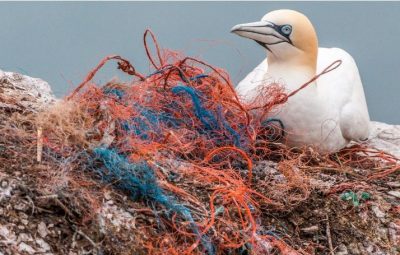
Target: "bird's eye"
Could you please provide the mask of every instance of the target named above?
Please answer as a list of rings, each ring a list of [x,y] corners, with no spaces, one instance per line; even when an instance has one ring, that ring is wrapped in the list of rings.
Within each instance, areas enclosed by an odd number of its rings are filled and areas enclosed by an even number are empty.
[[[290,35],[290,34],[292,31],[292,27],[289,25],[285,25],[281,27],[281,32],[286,35]]]

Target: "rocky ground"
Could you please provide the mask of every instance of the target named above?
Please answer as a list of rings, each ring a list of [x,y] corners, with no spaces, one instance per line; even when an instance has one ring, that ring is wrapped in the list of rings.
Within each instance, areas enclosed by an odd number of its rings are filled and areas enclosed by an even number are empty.
[[[0,140],[0,254],[133,254],[128,246],[139,238],[146,238],[136,226],[139,221],[151,221],[155,218],[135,209],[137,205],[122,194],[110,188],[106,188],[99,211],[94,220],[84,223],[70,208],[62,194],[49,194],[39,190],[37,184],[32,178],[32,171],[38,171],[39,166],[23,166],[4,163],[10,152]],[[313,188],[309,198],[294,207],[286,213],[276,213],[264,210],[259,224],[278,237],[290,237],[290,245],[304,254],[400,254],[400,178],[399,173],[368,184],[368,188],[332,194],[326,192],[340,180],[347,180],[349,174],[328,171],[319,171],[311,180]],[[0,112],[21,111],[37,111],[56,100],[52,95],[50,86],[43,81],[18,74],[0,71]],[[370,144],[400,158],[400,127],[375,122]],[[279,181],[281,174],[277,171],[275,162],[265,161],[258,163],[253,174],[258,178],[274,178]],[[353,169],[355,174],[364,175],[361,170]],[[137,250],[135,254],[145,253]],[[0,118],[3,122],[8,120]]]

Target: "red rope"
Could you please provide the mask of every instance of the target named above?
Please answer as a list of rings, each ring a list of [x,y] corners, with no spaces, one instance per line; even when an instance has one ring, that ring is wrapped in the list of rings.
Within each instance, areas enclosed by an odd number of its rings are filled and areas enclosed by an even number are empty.
[[[69,100],[75,96],[88,82],[92,80],[95,75],[108,61],[113,59],[118,60],[118,69],[120,69],[124,72],[128,74],[133,75],[139,77],[142,82],[145,78],[144,76],[137,72],[136,72],[135,68],[131,65],[129,61],[117,55],[111,55],[104,58],[103,58],[97,66],[88,73],[83,82],[78,85],[77,88],[65,99]]]
[[[217,148],[212,151],[207,155],[206,156],[204,160],[206,162],[210,161],[213,157],[222,151],[229,151],[229,150],[237,152],[239,154],[246,160],[248,168],[248,175],[249,183],[251,183],[252,178],[252,174],[253,164],[251,159],[247,154],[247,153],[240,149],[236,147],[227,146],[225,147],[221,147]]]
[[[151,63],[157,70],[162,68],[164,66],[164,62],[162,56],[161,58],[161,53],[158,42],[157,41],[155,36],[151,30],[150,29],[146,29],[146,30],[143,37],[143,41],[145,49],[147,56]],[[147,42],[147,36],[149,33],[151,37],[156,48],[157,55],[159,60],[160,66],[157,66],[150,52]]]

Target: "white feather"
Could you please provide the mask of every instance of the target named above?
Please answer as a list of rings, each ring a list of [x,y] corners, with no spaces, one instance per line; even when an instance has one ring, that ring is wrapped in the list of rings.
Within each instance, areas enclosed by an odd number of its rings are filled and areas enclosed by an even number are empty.
[[[294,146],[311,145],[324,152],[331,152],[336,151],[344,147],[352,140],[356,141],[368,139],[370,120],[363,88],[358,69],[352,57],[342,49],[334,48],[319,48],[317,62],[317,74],[336,60],[342,60],[342,64],[336,69],[318,78],[316,82],[292,97],[288,101],[274,117],[280,118],[283,122],[288,133],[288,144]],[[256,97],[261,86],[266,86],[273,81],[280,81],[287,85],[287,91],[291,92],[302,85],[297,82],[304,79],[300,70],[282,70],[281,75],[274,73],[274,77],[269,76],[267,59],[265,59],[239,83],[236,89],[243,101],[250,102]]]

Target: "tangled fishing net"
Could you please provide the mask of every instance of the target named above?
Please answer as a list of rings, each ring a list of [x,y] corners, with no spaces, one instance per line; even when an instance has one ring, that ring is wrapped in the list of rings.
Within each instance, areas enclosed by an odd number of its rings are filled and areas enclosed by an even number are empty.
[[[16,155],[26,155],[25,162],[40,161],[37,171],[44,181],[40,184],[51,193],[66,191],[70,195],[64,198],[75,210],[68,214],[79,214],[85,223],[94,219],[101,206],[100,196],[108,186],[120,190],[135,202],[133,210],[155,220],[151,222],[137,223],[131,249],[137,253],[154,254],[263,254],[271,251],[286,254],[304,253],[290,248],[290,237],[276,234],[264,227],[260,218],[262,214],[290,210],[308,198],[312,187],[308,176],[322,169],[344,172],[351,166],[366,169],[384,169],[370,174],[361,181],[350,183],[339,183],[326,193],[333,194],[358,186],[368,191],[368,181],[386,176],[398,170],[395,157],[358,145],[346,149],[334,155],[321,155],[309,149],[289,149],[277,141],[284,138],[284,127],[279,120],[269,118],[271,113],[296,93],[286,94],[283,87],[278,84],[271,84],[261,92],[256,104],[242,105],[226,72],[194,58],[182,56],[176,52],[160,49],[153,34],[148,30],[144,35],[145,50],[154,71],[147,75],[137,72],[130,62],[119,56],[107,56],[69,96],[53,105],[50,109],[18,120],[18,129],[11,120],[9,126],[2,126],[2,130],[12,136]],[[98,70],[109,60],[117,60],[118,69],[134,77],[131,82],[112,81],[102,86],[90,82]],[[266,174],[262,168],[255,172],[254,162],[269,160],[277,163],[278,177]],[[156,60],[146,43],[149,34],[155,43]],[[38,158],[34,159],[27,153],[36,151]]]

